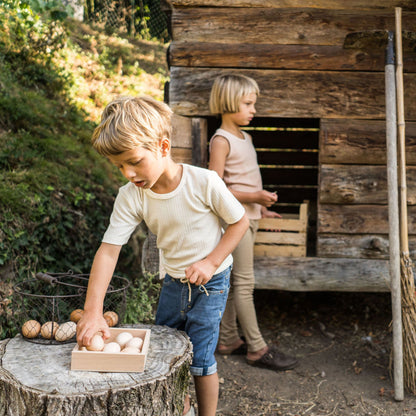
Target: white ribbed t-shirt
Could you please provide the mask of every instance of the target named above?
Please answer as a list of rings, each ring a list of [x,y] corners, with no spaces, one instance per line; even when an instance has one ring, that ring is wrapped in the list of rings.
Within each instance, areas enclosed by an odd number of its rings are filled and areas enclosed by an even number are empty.
[[[185,269],[194,263],[206,257],[217,245],[223,234],[220,218],[228,224],[232,224],[240,220],[244,214],[244,208],[230,192],[216,172],[194,166],[183,164],[183,173],[180,183],[176,189],[169,193],[159,194],[147,189],[138,188],[130,182],[120,188],[113,209],[110,219],[110,223],[103,237],[102,242],[118,245],[126,244],[136,227],[143,221],[157,238],[157,246],[160,250],[164,269],[171,276],[177,278],[185,278]],[[223,271],[232,264],[232,257],[230,253],[215,273]]]

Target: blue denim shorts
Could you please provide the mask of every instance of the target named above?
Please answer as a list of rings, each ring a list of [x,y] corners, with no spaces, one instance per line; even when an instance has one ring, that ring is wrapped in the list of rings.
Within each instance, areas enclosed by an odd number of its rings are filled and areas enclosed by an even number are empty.
[[[208,297],[202,286],[184,283],[166,274],[160,296],[156,316],[156,325],[164,325],[185,331],[193,344],[193,359],[190,369],[191,375],[202,376],[210,375],[217,372],[217,363],[214,355],[218,340],[220,323],[223,315],[229,291],[231,266],[227,269],[213,276],[209,282],[204,286],[209,295]]]

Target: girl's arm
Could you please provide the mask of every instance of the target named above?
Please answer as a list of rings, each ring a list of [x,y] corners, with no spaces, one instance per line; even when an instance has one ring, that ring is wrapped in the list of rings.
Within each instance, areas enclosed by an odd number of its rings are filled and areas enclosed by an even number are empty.
[[[212,277],[215,272],[228,255],[232,253],[247,230],[249,226],[249,221],[245,213],[242,218],[237,222],[228,226],[218,244],[212,252],[204,259],[193,264],[185,270],[185,277],[192,283],[198,285],[206,284]]]
[[[211,140],[210,157],[209,164],[208,168],[217,172],[217,173],[223,180],[224,174],[225,162],[230,150],[228,141],[224,137],[220,136],[216,136]]]
[[[93,335],[97,332],[102,331],[104,339],[108,338],[110,335],[107,323],[103,317],[103,304],[107,289],[113,275],[122,246],[102,243],[96,253],[91,270],[88,285],[86,300],[84,306],[84,313],[77,325],[77,341],[80,346],[88,346]]]

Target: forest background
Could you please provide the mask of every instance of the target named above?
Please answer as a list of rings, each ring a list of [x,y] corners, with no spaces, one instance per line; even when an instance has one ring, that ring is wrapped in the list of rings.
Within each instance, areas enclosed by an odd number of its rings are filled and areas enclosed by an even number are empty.
[[[104,0],[87,0],[83,10],[83,21],[74,18],[76,10],[55,0],[0,0],[0,339],[14,336],[20,330],[16,323],[24,308],[15,295],[13,288],[17,283],[33,278],[37,272],[62,273],[88,273],[95,253],[107,224],[117,190],[124,182],[120,173],[91,148],[90,138],[105,105],[117,96],[146,94],[163,101],[163,88],[169,76],[166,61],[166,52],[169,40],[166,17],[160,9],[159,0],[108,1]],[[139,229],[131,242],[123,248],[117,271],[118,275],[128,277],[132,284],[127,293],[125,322],[152,322],[159,286],[156,276],[141,274],[140,255],[145,233]]]

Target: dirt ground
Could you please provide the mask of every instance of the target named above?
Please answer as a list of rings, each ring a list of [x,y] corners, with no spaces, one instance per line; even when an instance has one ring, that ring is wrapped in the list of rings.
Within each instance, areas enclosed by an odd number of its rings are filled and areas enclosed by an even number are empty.
[[[406,393],[404,401],[398,402],[394,400],[393,383],[389,370],[392,343],[391,322],[391,294],[314,293],[302,293],[271,291],[255,291],[255,300],[260,327],[267,342],[276,344],[280,350],[296,356],[300,363],[294,370],[283,372],[254,368],[246,364],[243,356],[217,356],[220,381],[220,396],[217,414],[221,416],[242,415],[324,416],[357,415],[416,416],[416,396]]]

